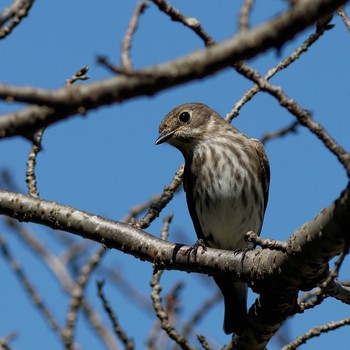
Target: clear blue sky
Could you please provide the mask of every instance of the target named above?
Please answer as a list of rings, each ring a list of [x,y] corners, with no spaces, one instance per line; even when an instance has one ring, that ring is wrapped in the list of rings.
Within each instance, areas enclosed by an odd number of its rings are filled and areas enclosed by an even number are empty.
[[[154,146],[160,121],[169,110],[180,104],[193,101],[204,102],[224,116],[252,84],[230,69],[212,77],[165,91],[154,96],[135,99],[91,112],[85,117],[75,117],[49,127],[44,136],[43,151],[38,158],[37,174],[40,194],[43,198],[120,220],[132,206],[142,203],[161,191],[169,182],[182,160],[181,154],[170,146]],[[111,74],[96,63],[96,55],[104,55],[119,65],[121,43],[136,1],[65,1],[36,1],[27,18],[1,44],[0,82],[9,84],[28,85],[53,89],[60,87],[82,65],[89,65],[91,82],[107,77]],[[266,145],[272,172],[269,203],[262,236],[283,240],[334,200],[346,185],[345,173],[337,161],[309,131],[300,128],[298,134],[274,141]],[[337,25],[288,69],[279,73],[271,82],[283,86],[285,92],[313,115],[343,147],[350,150],[349,94],[350,35],[338,16],[331,22]],[[201,40],[179,23],[174,23],[152,4],[142,17],[132,47],[132,61],[137,68],[164,62],[203,47]],[[0,269],[2,284],[0,337],[16,330],[20,336],[12,345],[17,349],[61,349],[60,344],[33,307],[2,259]],[[237,29],[237,9],[241,2],[221,0],[219,7],[216,1],[194,0],[189,2],[175,1],[170,2],[189,16],[195,17],[216,40],[221,41],[233,35]],[[258,138],[267,132],[277,130],[295,119],[271,97],[260,92],[244,109],[234,123],[241,131]],[[22,263],[40,292],[62,322],[68,306],[62,291],[36,258],[0,222],[0,227],[15,255]],[[115,289],[106,286],[106,290],[121,323],[136,342],[138,348],[143,348],[149,330],[153,325],[153,319]],[[164,275],[164,291],[168,291],[178,279],[184,281],[181,316],[184,320],[213,292],[199,275],[167,271]],[[147,231],[159,236],[163,216],[175,213],[169,240],[192,244],[196,239],[187,210],[185,198],[181,192]],[[295,317],[287,325],[291,339],[314,326],[348,316],[349,307],[329,299],[316,310]],[[30,143],[22,139],[14,138],[0,142],[0,165],[10,170],[21,189],[25,193],[25,166]],[[149,264],[140,262],[117,251],[110,251],[105,262],[124,274],[142,292],[149,294],[152,269]],[[223,305],[219,304],[198,326],[198,333],[204,334],[217,345],[222,345],[230,339],[222,334]],[[311,31],[307,31],[277,52],[272,50],[249,62],[263,74],[304,41]],[[345,328],[309,342],[303,349],[345,348],[350,342],[350,329]],[[282,11],[284,1],[258,1],[251,18],[253,24],[260,23]],[[82,321],[78,329],[78,341],[84,349],[103,349]],[[30,226],[58,254],[61,249],[49,239],[53,232]],[[95,306],[101,310],[94,283],[99,277],[98,273],[93,276],[88,289]],[[1,113],[20,108],[0,103]],[[349,278],[343,272],[350,267],[347,262],[340,277]],[[8,0],[2,2],[0,11],[9,4]],[[278,349],[272,342],[270,349]]]

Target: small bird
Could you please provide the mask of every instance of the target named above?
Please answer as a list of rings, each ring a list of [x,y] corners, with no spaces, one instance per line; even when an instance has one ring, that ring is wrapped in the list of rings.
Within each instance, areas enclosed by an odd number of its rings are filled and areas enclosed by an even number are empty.
[[[244,237],[248,230],[260,234],[268,198],[270,174],[269,164],[262,142],[251,138],[239,131],[208,106],[201,103],[187,103],[177,107],[168,113],[161,123],[159,129],[160,135],[156,141],[157,145],[166,142],[175,147],[182,152],[185,160],[184,183],[188,208],[198,238],[208,247],[229,250],[240,250],[250,248]],[[234,333],[240,335],[243,331],[247,322],[247,285],[242,282],[234,282],[228,275],[214,275],[213,277],[224,297],[225,312],[223,329],[226,334]]]

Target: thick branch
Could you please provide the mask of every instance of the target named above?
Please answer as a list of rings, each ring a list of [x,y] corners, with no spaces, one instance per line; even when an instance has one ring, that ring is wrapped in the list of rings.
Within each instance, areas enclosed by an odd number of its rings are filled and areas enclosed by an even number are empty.
[[[152,95],[162,90],[213,74],[229,66],[234,62],[251,58],[271,48],[279,48],[286,42],[304,29],[311,25],[319,18],[334,11],[347,0],[306,0],[299,2],[286,12],[272,20],[255,28],[240,33],[221,44],[213,46],[167,63],[137,71],[130,76],[120,76],[93,83],[75,87],[67,87],[53,91],[28,87],[21,87],[4,85],[0,85],[0,99],[42,105],[42,107],[30,107],[16,113],[2,116],[0,120],[0,137],[6,137],[27,134],[62,119],[105,105],[144,95]]]
[[[287,242],[293,254],[265,249],[259,249],[238,254],[228,251],[208,248],[203,254],[199,253],[195,256],[186,254],[186,246],[165,241],[149,234],[144,231],[126,223],[114,221],[67,206],[52,202],[13,192],[0,190],[0,214],[6,215],[20,221],[36,223],[75,234],[127,253],[137,258],[159,264],[166,269],[176,269],[191,272],[199,272],[209,274],[219,271],[229,273],[246,281],[259,275],[255,285],[259,287],[259,281],[268,281],[276,268],[285,270],[290,266],[295,272],[289,271],[288,277],[292,283],[305,289],[309,288],[306,278],[299,278],[302,272],[315,275],[319,268],[324,266],[324,262],[328,261],[341,252],[350,232],[350,186],[348,186],[337,200],[312,220],[299,228]],[[228,259],[231,264],[226,267]],[[275,259],[273,264],[268,260]],[[245,258],[242,264],[242,254]],[[293,264],[288,263],[293,260]]]
[[[344,250],[344,245],[348,243],[350,228],[350,184],[335,202],[325,209],[315,218],[298,229],[286,243],[290,248],[289,253],[268,249],[257,249],[242,253],[212,249],[208,249],[196,255],[186,253],[188,248],[178,244],[166,242],[130,225],[110,220],[55,203],[12,192],[0,191],[0,212],[18,220],[37,223],[76,234],[101,243],[108,247],[117,249],[141,259],[153,262],[158,269],[173,269],[210,274],[217,273],[229,273],[234,277],[250,283],[252,288],[261,295],[250,311],[249,316],[249,326],[245,332],[237,341],[238,347],[257,349],[267,343],[288,316],[297,312],[297,292],[315,287],[324,279],[328,271],[328,261]]]

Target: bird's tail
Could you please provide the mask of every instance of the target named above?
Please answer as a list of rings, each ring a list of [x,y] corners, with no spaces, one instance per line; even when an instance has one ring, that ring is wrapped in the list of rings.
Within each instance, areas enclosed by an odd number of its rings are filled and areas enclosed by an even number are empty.
[[[233,282],[230,278],[223,276],[214,276],[215,281],[219,287],[222,293],[224,298],[225,312],[223,328],[226,334],[234,333],[240,335],[243,331],[246,325],[247,321],[247,284],[240,282]]]

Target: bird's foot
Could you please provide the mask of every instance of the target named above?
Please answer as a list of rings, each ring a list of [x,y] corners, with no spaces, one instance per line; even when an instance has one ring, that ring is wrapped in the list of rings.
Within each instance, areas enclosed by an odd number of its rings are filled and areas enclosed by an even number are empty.
[[[235,250],[234,251],[235,256],[237,254],[243,253],[242,254],[244,255],[249,251],[254,249],[254,247],[252,246],[248,246],[244,248],[239,248]]]
[[[245,260],[246,253],[254,249],[254,246],[250,245],[248,245],[248,246],[244,248],[240,248],[235,250],[234,253],[236,255],[241,253],[242,255],[241,261],[242,265],[244,260]]]
[[[199,239],[183,253],[185,254],[183,255],[187,255],[194,254],[194,255],[196,259],[197,255],[198,249],[201,247],[205,252],[207,249],[207,248],[205,244],[203,239]]]

